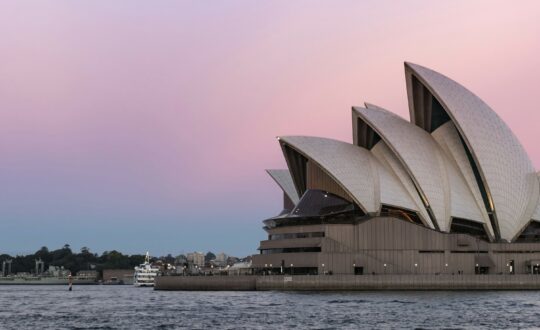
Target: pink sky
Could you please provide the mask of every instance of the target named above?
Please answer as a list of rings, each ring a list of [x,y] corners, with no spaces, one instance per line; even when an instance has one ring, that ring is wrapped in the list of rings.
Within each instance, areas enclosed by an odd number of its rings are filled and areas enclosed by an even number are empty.
[[[316,135],[351,141],[350,107],[370,101],[408,118],[403,64],[404,60],[427,66],[458,81],[481,97],[502,117],[518,137],[539,170],[540,165],[538,96],[540,92],[540,3],[536,1],[320,1],[161,1],[125,1],[5,1],[0,4],[0,208],[0,251],[31,252],[46,244],[54,248],[70,242],[75,248],[86,245],[98,251],[116,248],[128,252],[178,253],[193,250],[225,251],[236,254],[253,253],[263,235],[261,220],[280,212],[280,191],[263,169],[285,167],[275,135]],[[135,237],[150,236],[146,247]]]

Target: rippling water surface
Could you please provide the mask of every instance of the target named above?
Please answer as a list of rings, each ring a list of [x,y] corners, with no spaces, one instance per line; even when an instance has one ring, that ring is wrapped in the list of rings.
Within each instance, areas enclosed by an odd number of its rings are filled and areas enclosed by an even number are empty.
[[[320,293],[268,292],[174,292],[154,291],[150,288],[137,288],[130,286],[75,286],[71,293],[63,286],[0,286],[0,328],[5,329],[177,329],[288,329],[292,328],[305,329],[410,328],[483,328],[487,329],[530,328],[540,327],[540,292],[533,291],[445,292],[440,291],[424,292],[342,292]]]

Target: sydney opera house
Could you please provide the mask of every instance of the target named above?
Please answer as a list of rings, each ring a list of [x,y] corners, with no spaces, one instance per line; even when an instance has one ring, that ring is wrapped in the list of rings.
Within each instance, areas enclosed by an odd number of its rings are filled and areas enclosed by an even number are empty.
[[[488,105],[467,89],[445,76],[427,68],[411,63],[404,63],[410,117],[408,121],[378,106],[366,103],[363,107],[352,107],[352,143],[317,137],[299,136],[278,137],[288,168],[267,171],[283,191],[283,210],[277,216],[264,220],[264,228],[269,238],[261,242],[259,248],[260,254],[253,256],[253,267],[263,273],[329,274],[539,274],[540,267],[540,178],[526,152],[512,131]]]

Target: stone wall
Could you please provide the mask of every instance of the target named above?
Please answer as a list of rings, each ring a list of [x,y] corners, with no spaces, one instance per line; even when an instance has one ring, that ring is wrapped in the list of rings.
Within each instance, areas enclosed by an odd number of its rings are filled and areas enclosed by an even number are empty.
[[[344,291],[367,290],[540,290],[540,275],[364,275],[360,276],[350,275],[314,275],[310,276],[185,276],[164,276],[156,278],[155,290],[214,291],[248,291],[252,290],[263,291],[273,290],[310,291]]]
[[[252,291],[256,289],[256,282],[257,276],[244,276],[239,276],[160,276],[155,278],[155,290],[199,291]]]

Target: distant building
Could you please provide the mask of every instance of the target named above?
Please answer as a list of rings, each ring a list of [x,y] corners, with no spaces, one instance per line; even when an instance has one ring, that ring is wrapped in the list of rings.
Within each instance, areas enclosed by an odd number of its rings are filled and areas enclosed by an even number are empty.
[[[9,259],[2,262],[2,271],[0,275],[1,276],[6,276],[11,274],[12,265],[12,261],[13,260]]]
[[[228,257],[226,254],[222,252],[217,255],[215,259],[217,262],[221,262],[225,263],[227,261],[227,257]]]
[[[227,259],[226,264],[231,266],[236,263],[240,261],[240,259],[236,257],[232,256],[231,256],[227,257]]]
[[[183,265],[188,263],[187,257],[183,255],[180,255],[176,257],[175,262],[176,265],[183,266]]]
[[[95,279],[97,282],[99,275],[98,271],[94,270],[80,270],[76,275],[80,277],[91,278]]]
[[[210,261],[210,264],[215,267],[223,267],[227,266],[227,261],[228,257],[226,254],[222,252],[217,255],[216,258]]]
[[[205,263],[205,255],[201,252],[191,252],[193,253],[188,253],[187,256],[188,263],[192,264],[199,267],[204,267]]]

